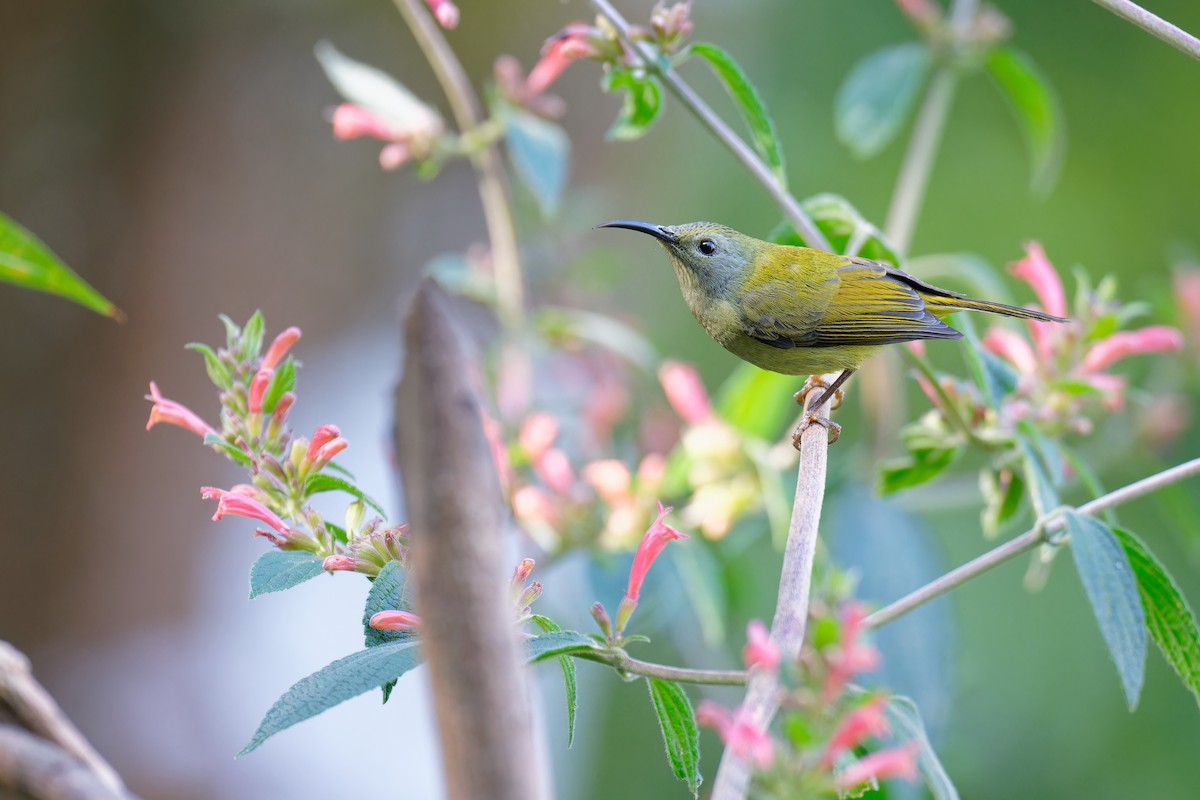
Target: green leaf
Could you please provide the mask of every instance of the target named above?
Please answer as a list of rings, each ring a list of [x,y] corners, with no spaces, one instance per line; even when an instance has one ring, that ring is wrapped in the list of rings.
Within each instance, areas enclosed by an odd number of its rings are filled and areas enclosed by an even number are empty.
[[[525,642],[526,654],[529,663],[535,663],[553,657],[581,651],[601,649],[600,643],[585,634],[570,630],[558,630],[530,638]]]
[[[266,593],[281,591],[290,588],[317,576],[323,572],[323,558],[310,552],[291,550],[269,550],[259,557],[252,567],[250,574],[250,599]]]
[[[934,800],[958,800],[958,793],[932,747],[916,704],[909,697],[899,696],[891,696],[886,707],[886,716],[896,738],[901,741],[916,741],[919,747],[917,754],[917,765]]]
[[[1091,517],[1070,510],[1065,515],[1073,557],[1081,580],[1100,627],[1102,635],[1116,664],[1130,710],[1136,708],[1144,677],[1146,642],[1146,620],[1137,583],[1125,548],[1107,525]]]
[[[578,705],[577,692],[576,666],[572,657],[568,655],[558,656],[558,661],[563,674],[568,727],[568,748],[572,746]],[[542,615],[531,615],[531,620],[546,632],[558,632],[563,629],[552,620]]]
[[[416,640],[389,643],[363,650],[338,660],[293,685],[269,710],[248,744],[238,753],[239,757],[248,754],[273,735],[345,701],[400,677],[420,664],[422,657]]]
[[[838,137],[858,158],[867,158],[878,153],[894,138],[911,115],[928,75],[931,64],[930,52],[924,44],[913,42],[883,48],[865,57],[857,63],[839,89],[835,102],[835,129]]]
[[[606,135],[606,139],[626,141],[637,139],[644,135],[659,115],[661,108],[661,88],[655,78],[620,67],[613,67],[602,78],[602,90],[609,93],[623,92],[621,110]]]
[[[1165,658],[1200,704],[1200,635],[1196,618],[1179,588],[1165,568],[1132,532],[1113,527],[1112,532],[1117,538],[1125,552],[1136,580],[1148,630]]]
[[[652,702],[659,721],[668,760],[675,776],[687,784],[694,797],[698,797],[702,777],[699,770],[700,755],[698,730],[693,709],[685,691],[677,682],[648,678],[647,682]]]
[[[262,404],[262,412],[268,415],[273,412],[284,394],[294,390],[296,381],[295,362],[290,355],[275,371],[263,397]]]
[[[1000,473],[996,470],[988,468],[980,472],[980,487],[986,503],[981,513],[981,523],[986,537],[993,537],[1002,524],[1013,517],[1018,509],[1025,490],[1025,483],[1022,474],[1012,469],[1008,470],[1009,478],[1006,484],[1002,484]]]
[[[345,491],[366,504],[382,516],[387,516],[382,507],[355,485],[344,479],[322,472],[310,475],[305,481],[304,488],[306,497],[315,494],[330,491]]]
[[[240,361],[249,362],[257,358],[262,346],[265,330],[265,324],[261,310],[256,310],[241,330],[240,344],[237,351],[240,356]]]
[[[560,126],[515,107],[505,106],[499,115],[504,124],[505,138],[510,159],[517,175],[534,196],[544,217],[551,217],[556,212],[565,189],[570,148],[569,139]]]
[[[786,175],[782,153],[772,118],[756,89],[744,72],[732,57],[720,47],[709,43],[692,43],[684,53],[696,55],[705,59],[720,79],[737,107],[750,130],[752,143],[759,154],[775,174],[782,186],[786,187]]]
[[[440,131],[444,125],[438,113],[420,100],[399,82],[383,71],[345,56],[327,41],[320,41],[315,48],[315,54],[329,80],[343,98],[372,112],[394,126],[409,129]]]
[[[1033,442],[1038,433],[1027,420],[1022,420],[1018,425],[1019,433],[1017,437],[1018,445],[1022,455],[1022,463],[1025,481],[1028,485],[1036,516],[1040,518],[1060,505],[1051,470],[1044,460],[1044,452],[1038,449]]]
[[[238,464],[244,466],[252,466],[252,460],[245,450],[226,441],[218,434],[214,433],[209,433],[204,436],[203,445],[215,447],[225,453],[228,458]]]
[[[323,524],[327,531],[332,534],[335,540],[344,544],[348,542],[348,535],[344,528],[340,526],[325,520]]]
[[[230,318],[224,314],[219,314],[218,317],[225,329],[226,333],[226,349],[231,353],[237,354],[241,333],[241,328]]]
[[[374,647],[385,643],[411,639],[415,634],[411,631],[385,631],[370,627],[369,622],[372,616],[380,611],[407,610],[408,602],[405,593],[407,584],[405,571],[400,562],[392,560],[384,565],[372,583],[366,602],[362,619],[366,647]]]
[[[719,416],[743,434],[764,440],[772,440],[780,436],[783,427],[798,416],[799,410],[793,396],[801,387],[803,379],[763,370],[748,363],[740,363],[721,386],[716,397],[716,409]]]
[[[828,241],[831,249],[838,253],[847,253],[900,266],[901,260],[898,253],[886,240],[882,232],[863,217],[849,201],[835,194],[823,193],[809,198],[801,202],[801,206]],[[767,238],[777,243],[804,246],[810,245],[785,220]]]
[[[1027,54],[1009,47],[1001,47],[993,50],[984,65],[1012,109],[1029,145],[1033,165],[1031,187],[1036,192],[1045,192],[1054,184],[1065,147],[1065,133],[1057,100],[1049,84]]]
[[[5,214],[0,213],[0,280],[29,289],[57,295],[120,322],[125,320],[124,313],[100,294],[81,277],[67,266],[35,235]]]
[[[879,491],[881,495],[887,495],[928,482],[936,477],[952,463],[961,451],[961,446],[947,449],[935,448],[925,448],[912,451],[908,457],[883,463],[880,467]]]
[[[202,343],[188,343],[185,348],[201,353],[205,360],[206,370],[211,381],[219,388],[227,390],[231,387],[232,377],[229,371],[212,348]]]

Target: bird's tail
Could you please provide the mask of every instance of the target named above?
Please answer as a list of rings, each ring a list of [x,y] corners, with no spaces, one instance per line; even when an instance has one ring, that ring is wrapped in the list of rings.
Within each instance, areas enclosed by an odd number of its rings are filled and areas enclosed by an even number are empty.
[[[1066,323],[1070,320],[1045,313],[1041,311],[988,301],[979,300],[958,296],[942,297],[944,296],[924,296],[926,308],[938,317],[960,310],[971,310],[987,312],[1011,317],[1052,322]]]

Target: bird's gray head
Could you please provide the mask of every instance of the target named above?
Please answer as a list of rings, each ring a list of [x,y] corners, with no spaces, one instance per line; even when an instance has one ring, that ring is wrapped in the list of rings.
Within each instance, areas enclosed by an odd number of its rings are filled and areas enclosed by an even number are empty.
[[[670,226],[664,226],[636,220],[617,220],[597,226],[629,229],[648,234],[659,240],[670,255],[680,281],[685,287],[698,286],[714,296],[721,296],[731,282],[744,278],[749,272],[757,253],[757,241],[728,227],[710,222],[696,222]]]

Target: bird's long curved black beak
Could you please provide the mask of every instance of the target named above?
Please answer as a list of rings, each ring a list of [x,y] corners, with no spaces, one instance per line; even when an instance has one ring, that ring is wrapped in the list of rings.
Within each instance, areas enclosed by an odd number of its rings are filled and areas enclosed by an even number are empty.
[[[672,228],[643,221],[633,220],[615,220],[595,226],[598,228],[622,228],[645,233],[669,244],[677,244],[679,240],[677,235]]]

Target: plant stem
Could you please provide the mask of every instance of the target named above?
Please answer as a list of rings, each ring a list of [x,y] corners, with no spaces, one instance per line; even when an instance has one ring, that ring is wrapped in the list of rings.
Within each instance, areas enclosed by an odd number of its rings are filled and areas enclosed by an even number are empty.
[[[607,664],[622,672],[666,680],[705,685],[745,685],[747,678],[747,672],[738,670],[713,670],[680,668],[631,658],[622,651],[597,652],[593,651],[580,651],[569,654],[577,658]]]
[[[626,46],[639,57],[647,71],[656,74],[676,97],[700,122],[724,144],[766,190],[795,229],[812,248],[830,250],[828,241],[800,206],[798,201],[786,189],[762,160],[661,57],[651,46],[632,37],[629,22],[606,0],[588,0],[598,13],[611,23]]]
[[[498,316],[502,325],[510,331],[521,329],[524,317],[524,290],[517,241],[505,175],[497,146],[492,143],[478,149],[471,157],[477,176],[479,192],[489,238],[496,282]],[[419,0],[393,0],[431,66],[447,98],[460,133],[466,135],[476,130],[482,123],[481,105],[462,66],[437,25]]]
[[[867,617],[864,623],[869,627],[879,627],[913,610],[931,600],[1045,542],[1050,535],[1064,529],[1065,522],[1060,515],[1032,529],[942,576]],[[1094,515],[1200,473],[1200,457],[1142,479],[1093,500],[1077,508],[1077,513]]]
[[[962,435],[966,437],[969,442],[987,451],[995,450],[995,445],[980,437],[975,431],[963,418],[955,404],[939,381],[932,367],[926,359],[906,347],[902,351],[906,358],[913,364],[926,380],[941,402],[941,410],[943,414]]]
[[[1144,9],[1129,0],[1094,0],[1095,3],[1117,15],[1195,59],[1200,60],[1200,40],[1167,21]]]
[[[798,660],[804,639],[809,607],[812,569],[825,490],[828,447],[828,432],[820,425],[812,425],[802,434],[796,493],[782,567],[776,609],[771,628],[771,637],[780,649],[782,662],[789,663]],[[763,730],[767,729],[778,707],[780,685],[778,675],[766,672],[755,672],[749,676],[746,696],[741,706],[754,725]],[[725,748],[714,782],[711,800],[740,800],[746,796],[750,775],[748,765],[729,748]],[[827,419],[831,409],[827,403],[816,412]]]

